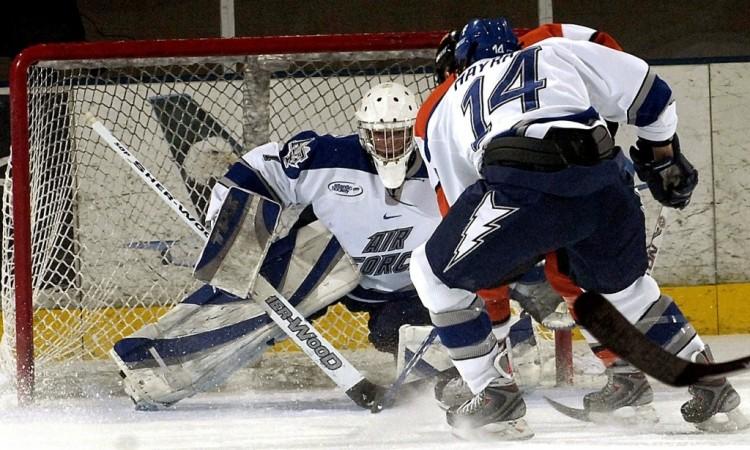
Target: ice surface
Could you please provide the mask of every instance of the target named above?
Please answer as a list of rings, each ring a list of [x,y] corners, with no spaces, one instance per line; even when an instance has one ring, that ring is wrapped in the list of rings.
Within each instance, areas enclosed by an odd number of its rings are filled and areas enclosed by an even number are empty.
[[[578,387],[539,389],[526,394],[528,410],[526,419],[537,435],[528,442],[462,442],[451,436],[444,417],[427,391],[402,405],[375,415],[357,408],[341,393],[332,389],[318,389],[310,391],[271,391],[208,393],[183,401],[169,410],[154,412],[135,412],[128,398],[117,396],[113,397],[42,400],[27,408],[16,407],[14,395],[0,397],[0,449],[329,449],[378,449],[382,448],[417,449],[543,448],[550,449],[620,447],[633,447],[749,448],[750,433],[718,435],[702,434],[680,419],[679,406],[689,397],[685,389],[676,389],[655,383],[655,405],[662,422],[650,429],[632,429],[581,423],[560,415],[545,403],[542,396],[547,395],[572,406],[581,406],[581,395],[590,390]],[[750,335],[709,338],[714,353],[720,361],[750,352]],[[731,379],[746,402],[742,407],[750,416],[750,374],[744,374]]]

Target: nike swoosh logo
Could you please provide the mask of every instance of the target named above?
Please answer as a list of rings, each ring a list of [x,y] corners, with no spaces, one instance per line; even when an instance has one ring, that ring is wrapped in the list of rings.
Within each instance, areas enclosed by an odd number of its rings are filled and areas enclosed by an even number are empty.
[[[383,216],[383,219],[386,220],[398,217],[400,217],[403,215],[398,215],[388,216],[386,212]]]

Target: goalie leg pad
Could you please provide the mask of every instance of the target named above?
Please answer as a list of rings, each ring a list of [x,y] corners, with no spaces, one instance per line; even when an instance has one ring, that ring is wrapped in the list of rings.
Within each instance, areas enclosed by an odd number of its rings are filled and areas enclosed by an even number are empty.
[[[116,343],[110,354],[120,370],[125,390],[139,408],[170,405],[197,392],[222,384],[234,371],[256,359],[280,337],[282,333],[254,301],[240,299],[208,286],[204,286],[189,296],[154,324],[148,325],[131,336]]]
[[[262,353],[285,335],[253,299],[241,299],[206,285],[187,297],[157,322],[146,326],[132,335],[116,343],[110,354],[120,369],[126,391],[140,407],[147,409],[172,404],[182,399],[223,383],[235,371],[260,357]],[[269,256],[274,255],[262,269],[264,273],[275,278],[277,288],[305,317],[323,309],[353,289],[359,283],[359,274],[353,263],[343,252],[335,239],[319,224],[313,223],[291,234],[274,249],[269,250]]]

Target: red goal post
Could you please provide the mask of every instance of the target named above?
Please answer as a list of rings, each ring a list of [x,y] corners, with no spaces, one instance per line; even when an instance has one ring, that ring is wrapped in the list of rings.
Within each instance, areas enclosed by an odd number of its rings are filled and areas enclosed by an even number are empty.
[[[217,176],[239,152],[270,140],[284,140],[304,128],[344,135],[354,131],[353,114],[362,92],[377,82],[396,80],[408,85],[423,101],[432,88],[432,65],[435,48],[444,32],[344,35],[290,36],[247,38],[113,42],[37,45],[22,52],[13,62],[10,79],[12,157],[4,195],[2,285],[4,332],[0,353],[3,366],[14,362],[19,401],[26,402],[33,396],[36,373],[58,373],[63,361],[100,359],[112,343],[154,319],[196,286],[188,267],[176,263],[175,251],[190,233],[157,206],[144,187],[84,127],[79,117],[89,109],[100,117],[180,199],[202,215],[209,175]],[[364,319],[338,318],[347,311],[334,311],[320,327],[336,336],[358,335],[356,342],[332,339],[337,346],[356,348],[363,342]],[[188,261],[196,250],[187,243],[182,256]]]

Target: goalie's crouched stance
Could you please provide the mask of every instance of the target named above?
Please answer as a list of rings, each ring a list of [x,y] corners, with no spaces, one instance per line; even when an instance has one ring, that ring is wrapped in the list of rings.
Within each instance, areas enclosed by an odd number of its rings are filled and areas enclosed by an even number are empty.
[[[117,342],[110,354],[120,370],[125,390],[139,409],[157,409],[224,383],[234,372],[260,358],[264,352],[285,335],[254,300],[240,298],[206,285],[191,294],[158,321]],[[261,274],[306,317],[324,309],[356,287],[360,278],[357,269],[343,251],[334,237],[316,221],[290,233],[272,245],[261,267]]]

